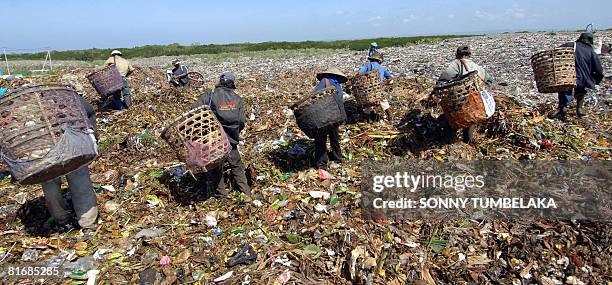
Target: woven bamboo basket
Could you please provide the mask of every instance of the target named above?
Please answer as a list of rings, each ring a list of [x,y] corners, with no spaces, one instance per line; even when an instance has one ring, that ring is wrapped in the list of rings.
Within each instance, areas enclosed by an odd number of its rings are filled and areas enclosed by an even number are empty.
[[[478,123],[487,119],[486,111],[482,100],[481,93],[484,89],[484,83],[478,75],[478,71],[473,71],[457,79],[434,86],[434,92],[437,97],[441,99],[440,104],[449,123],[458,129],[468,127],[474,124]]]
[[[202,106],[185,113],[181,115],[171,122],[162,132],[161,136],[176,150],[178,158],[182,161],[186,162],[191,171],[195,173],[206,172],[219,166],[231,150],[231,146],[222,126],[218,121],[214,113],[206,106]],[[201,151],[196,153],[190,151],[187,146],[190,144],[197,144]]]
[[[86,76],[89,81],[98,93],[100,95],[105,98],[114,93],[122,90],[123,86],[123,79],[116,66],[114,65],[110,65],[102,69],[94,72]]]
[[[204,78],[204,77],[201,73],[193,71],[187,73],[187,78],[191,81],[196,85],[203,85],[205,81]]]
[[[556,93],[570,90],[576,86],[576,75],[574,49],[569,47],[565,48],[558,48],[537,53],[531,57],[531,62],[538,91],[541,93]]]
[[[298,127],[309,137],[314,137],[319,131],[329,127],[333,127],[341,125],[346,119],[346,115],[343,104],[339,100],[336,95],[337,93],[335,87],[331,86],[316,92],[312,92],[303,99],[292,106]]]
[[[0,98],[0,147],[3,157],[20,166],[20,173],[27,173],[23,176],[15,177],[21,184],[34,184],[42,182],[64,175],[85,165],[95,158],[95,153],[72,153],[68,155],[48,155],[56,146],[62,137],[66,126],[83,131],[92,128],[78,94],[73,89],[57,85],[41,85],[18,90]]]
[[[365,75],[358,75],[354,77],[351,83],[352,89],[352,93],[355,98],[356,102],[359,107],[368,107],[376,105],[382,100],[384,99],[382,83],[380,79],[380,74],[378,70],[374,70],[364,74]]]

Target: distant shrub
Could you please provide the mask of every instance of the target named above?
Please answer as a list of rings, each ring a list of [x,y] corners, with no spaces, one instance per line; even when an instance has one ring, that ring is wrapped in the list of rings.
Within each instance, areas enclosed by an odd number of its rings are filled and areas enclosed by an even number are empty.
[[[376,42],[382,47],[408,46],[413,44],[430,42],[453,38],[466,37],[470,35],[439,35],[437,36],[395,37],[351,40],[321,41],[283,42],[272,42],[225,44],[216,45],[210,44],[201,44],[193,43],[189,45],[181,45],[176,43],[168,45],[149,45],[131,48],[119,48],[127,58],[144,58],[160,56],[179,56],[201,54],[213,54],[247,52],[273,50],[325,49],[335,49],[364,50],[368,49],[371,42]],[[106,59],[113,49],[103,49],[94,48],[83,50],[57,51],[52,51],[52,58],[55,60],[72,60],[89,61]],[[41,53],[25,54],[10,55],[15,59],[38,59],[45,56]]]

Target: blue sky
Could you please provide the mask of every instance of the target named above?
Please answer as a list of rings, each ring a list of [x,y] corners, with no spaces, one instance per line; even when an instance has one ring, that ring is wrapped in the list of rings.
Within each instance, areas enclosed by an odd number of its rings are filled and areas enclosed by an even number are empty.
[[[203,1],[181,0],[176,1],[140,0],[107,1],[81,0],[0,0],[4,26],[0,35],[0,46],[14,48],[33,48],[49,46],[56,50],[91,48],[131,47],[152,44],[230,43],[239,42],[320,40],[345,39],[385,36],[403,36],[460,33],[473,33],[528,30],[573,30],[581,28],[592,22],[598,27],[612,28],[612,0],[571,1],[567,0],[533,0],[529,1],[483,0],[459,1],[440,0],[420,1],[399,1],[389,0],[367,1],[362,0],[346,1],[299,0],[287,1],[274,0],[266,1]]]

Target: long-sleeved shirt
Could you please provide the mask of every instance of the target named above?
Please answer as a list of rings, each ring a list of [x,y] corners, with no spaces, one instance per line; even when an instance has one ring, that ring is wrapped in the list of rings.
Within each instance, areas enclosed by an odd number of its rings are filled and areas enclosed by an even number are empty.
[[[105,63],[105,65],[110,65],[115,64],[119,72],[123,77],[127,77],[128,75],[134,71],[134,68],[129,61],[118,55],[113,56],[109,57]]]
[[[585,41],[579,40],[574,43],[567,43],[561,46],[566,47],[575,47],[576,80],[577,87],[593,88],[600,83],[604,77],[604,73],[599,56],[594,51],[591,45]]]
[[[246,122],[246,118],[244,110],[243,101],[241,97],[235,93],[233,89],[225,87],[217,87],[214,89],[210,89],[204,92],[193,105],[192,108],[196,108],[202,106],[209,106],[214,113],[224,129],[232,146],[238,145],[240,132],[245,126]]]
[[[377,50],[376,47],[370,47],[368,51],[368,56],[372,56]]]
[[[483,80],[489,85],[493,83],[493,78],[486,70],[475,63],[469,59],[462,59],[467,67],[467,69],[465,68],[459,59],[454,59],[449,65],[443,73],[439,76],[438,82],[445,81],[449,81],[455,78],[466,74],[472,71],[478,71],[478,76]]]
[[[172,74],[176,77],[178,77],[184,75],[188,73],[188,71],[187,67],[181,65],[178,67],[176,67],[172,69]],[[187,77],[183,77],[179,79],[178,78],[179,83],[183,86],[187,85],[189,82],[189,78]]]
[[[335,87],[337,92],[336,94],[338,97],[339,101],[343,104],[343,91],[341,86],[338,80],[337,80],[332,77],[324,77],[317,85],[314,89],[315,92],[319,91],[325,88],[330,86],[334,86]],[[327,80],[329,81],[329,85],[327,84]]]
[[[383,81],[385,78],[388,79],[394,78],[393,77],[390,72],[387,71],[385,67],[382,66],[382,65],[375,61],[371,61],[366,64],[359,70],[359,75],[363,75],[368,72],[375,70],[379,71],[381,81]]]

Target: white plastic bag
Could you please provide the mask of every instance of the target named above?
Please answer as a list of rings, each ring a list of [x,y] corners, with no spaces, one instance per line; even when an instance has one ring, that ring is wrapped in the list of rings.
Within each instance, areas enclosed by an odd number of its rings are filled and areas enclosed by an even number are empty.
[[[484,89],[481,93],[482,99],[484,105],[487,118],[489,118],[494,114],[496,106],[495,102],[494,97],[485,90]]]
[[[380,105],[383,110],[384,111],[385,111],[390,108],[390,104],[388,100],[386,99],[385,99],[381,101]]]

